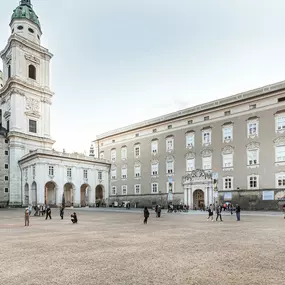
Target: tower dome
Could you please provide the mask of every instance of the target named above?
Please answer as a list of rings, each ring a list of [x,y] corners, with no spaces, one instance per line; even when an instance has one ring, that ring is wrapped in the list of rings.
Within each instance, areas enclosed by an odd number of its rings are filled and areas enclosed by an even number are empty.
[[[31,0],[21,0],[18,7],[14,10],[11,19],[11,21],[10,26],[14,20],[28,20],[32,22],[41,30],[40,22],[39,21],[38,17],[34,11],[31,2]]]

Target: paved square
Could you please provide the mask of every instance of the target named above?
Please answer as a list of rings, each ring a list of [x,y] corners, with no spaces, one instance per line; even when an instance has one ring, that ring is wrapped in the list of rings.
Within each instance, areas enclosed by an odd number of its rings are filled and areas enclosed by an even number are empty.
[[[30,217],[30,227],[23,227],[24,219],[24,210],[0,210],[0,237],[1,251],[0,268],[1,284],[17,285],[22,284],[51,284],[77,284],[186,284],[208,285],[215,284],[262,284],[267,285],[284,283],[285,229],[285,221],[282,216],[241,216],[242,222],[236,222],[234,216],[224,216],[224,223],[206,222],[206,215],[176,214],[163,214],[161,219],[156,219],[152,211],[148,226],[142,224],[143,218],[140,212],[77,211],[80,223],[76,225],[71,224],[69,217],[71,211],[66,211],[64,220],[60,220],[58,210],[53,209],[52,220],[45,220],[41,217]]]

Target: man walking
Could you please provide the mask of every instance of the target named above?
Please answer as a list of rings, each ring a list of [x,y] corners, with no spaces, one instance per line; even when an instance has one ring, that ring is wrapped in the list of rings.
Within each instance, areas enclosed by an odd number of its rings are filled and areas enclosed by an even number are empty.
[[[51,216],[51,211],[50,206],[47,206],[46,213],[46,221],[48,217],[51,219],[52,219]]]
[[[147,224],[147,221],[149,217],[149,212],[146,206],[144,209],[144,224]]]
[[[236,215],[237,221],[240,221],[240,212],[241,210],[239,205],[237,203],[236,208]]]
[[[60,215],[61,219],[63,219],[64,213],[64,209],[61,205],[60,210]]]
[[[222,215],[221,217],[222,207],[220,206],[218,206],[216,210],[216,215],[217,213],[216,220],[217,222],[218,220],[219,216],[220,218],[221,223],[222,221]]]
[[[25,226],[29,226],[29,208],[26,208],[25,211]]]

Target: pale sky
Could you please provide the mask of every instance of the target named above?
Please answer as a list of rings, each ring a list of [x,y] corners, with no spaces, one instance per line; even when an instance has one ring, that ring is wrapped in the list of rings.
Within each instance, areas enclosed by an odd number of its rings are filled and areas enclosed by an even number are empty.
[[[279,81],[285,80],[285,38],[284,34],[285,20],[285,0],[116,0],[32,0],[35,11],[39,17],[43,29],[42,45],[48,48],[54,55],[51,67],[52,89],[55,93],[51,112],[52,122],[52,136],[56,141],[55,148],[59,150],[89,152],[90,143],[98,134],[177,110]],[[19,1],[15,0],[1,0],[0,19],[0,49],[3,49],[10,34],[9,24],[12,13]]]

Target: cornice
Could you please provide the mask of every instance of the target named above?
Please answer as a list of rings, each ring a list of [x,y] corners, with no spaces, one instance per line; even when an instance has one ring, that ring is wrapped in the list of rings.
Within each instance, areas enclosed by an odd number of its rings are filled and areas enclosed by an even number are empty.
[[[240,104],[238,103],[248,101],[283,91],[285,88],[285,81],[281,81],[276,83],[245,92],[230,96],[220,99],[203,104],[192,107],[158,117],[131,125],[121,128],[117,129],[98,135],[95,139],[100,140],[132,131],[142,129],[147,127],[159,125],[159,124],[172,121],[193,115],[201,114],[202,115],[214,110],[220,110],[226,106]]]
[[[34,141],[42,142],[45,141],[43,142],[54,144],[56,141],[49,138],[35,136],[30,134],[29,135],[27,134],[15,131],[10,131],[8,134],[8,139],[11,139],[13,137],[19,137],[25,139],[30,139],[31,141],[31,137]]]
[[[16,93],[20,95],[25,95],[25,89],[28,89],[40,94],[41,95],[43,100],[48,96],[50,100],[53,97],[54,93],[47,88],[39,87],[35,86],[24,81],[17,77],[11,77],[6,83],[2,89],[0,89],[0,97],[4,97],[11,94]]]
[[[0,57],[4,60],[5,60],[5,56],[9,50],[10,46],[14,47],[18,45],[22,49],[24,45],[27,48],[33,49],[35,51],[41,54],[42,57],[45,58],[51,59],[53,56],[54,55],[47,50],[49,49],[44,48],[41,46],[36,44],[21,36],[17,34],[15,34],[9,37],[6,47],[0,52]]]

